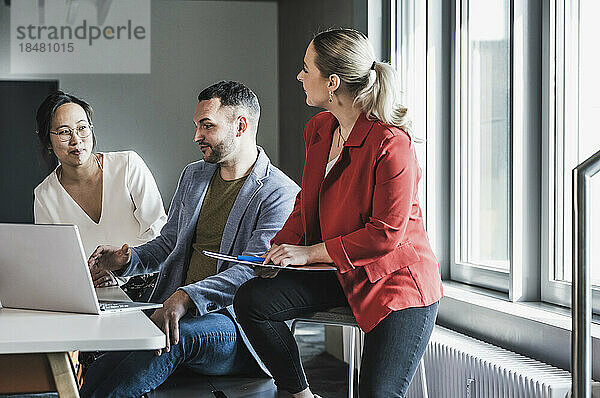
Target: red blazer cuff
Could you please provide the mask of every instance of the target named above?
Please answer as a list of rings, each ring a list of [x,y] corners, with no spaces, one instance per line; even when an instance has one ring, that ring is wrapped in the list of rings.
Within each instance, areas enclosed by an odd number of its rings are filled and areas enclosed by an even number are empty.
[[[339,236],[325,241],[324,242],[327,252],[332,259],[335,265],[342,274],[352,270],[355,268],[347,254],[343,245],[342,238],[343,237]]]

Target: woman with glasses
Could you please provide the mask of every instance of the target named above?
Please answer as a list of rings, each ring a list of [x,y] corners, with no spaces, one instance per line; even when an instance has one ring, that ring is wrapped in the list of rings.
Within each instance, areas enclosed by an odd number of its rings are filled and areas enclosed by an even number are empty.
[[[326,109],[309,120],[304,131],[306,157],[301,189],[292,212],[282,229],[273,239],[264,261],[286,266],[320,263],[334,264],[336,272],[275,271],[265,268],[256,269],[261,278],[250,279],[238,289],[234,302],[237,318],[254,348],[272,374],[279,389],[290,391],[296,398],[313,397],[301,364],[297,345],[285,321],[335,307],[349,305],[365,335],[359,386],[360,397],[404,397],[431,335],[442,290],[439,267],[427,237],[418,200],[417,188],[421,173],[417,160],[406,109],[399,102],[397,72],[389,65],[376,60],[373,48],[362,33],[349,29],[335,29],[318,34],[307,47],[302,68],[297,77],[302,85],[308,105]]]
[[[154,178],[142,159],[134,151],[95,153],[96,140],[92,118],[92,108],[88,103],[72,95],[58,91],[51,94],[42,102],[37,112],[37,133],[42,146],[43,155],[51,167],[56,166],[53,172],[35,188],[34,213],[35,222],[39,224],[54,224],[65,223],[78,225],[86,256],[90,255],[99,244],[121,245],[123,241],[135,246],[145,243],[158,235],[166,219],[161,197]],[[112,274],[107,273],[94,280],[95,286],[107,286],[116,285],[118,281]],[[132,281],[127,285],[145,283],[141,280]]]

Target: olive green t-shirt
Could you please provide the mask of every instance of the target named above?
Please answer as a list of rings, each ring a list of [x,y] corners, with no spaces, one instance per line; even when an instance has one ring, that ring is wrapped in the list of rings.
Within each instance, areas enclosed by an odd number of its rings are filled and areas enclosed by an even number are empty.
[[[202,280],[209,276],[215,275],[217,271],[216,266],[218,260],[202,254],[203,250],[218,252],[220,248],[223,233],[229,214],[238,195],[247,177],[247,176],[234,180],[226,181],[221,177],[219,168],[217,169],[210,182],[203,202],[197,222],[195,236],[192,246],[192,252],[185,282],[186,285]]]

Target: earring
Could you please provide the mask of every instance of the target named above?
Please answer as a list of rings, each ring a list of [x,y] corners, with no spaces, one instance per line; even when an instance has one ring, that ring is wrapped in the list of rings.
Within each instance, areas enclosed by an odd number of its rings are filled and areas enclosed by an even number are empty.
[[[331,103],[333,102],[333,92],[331,91],[329,91],[329,95],[328,102]]]

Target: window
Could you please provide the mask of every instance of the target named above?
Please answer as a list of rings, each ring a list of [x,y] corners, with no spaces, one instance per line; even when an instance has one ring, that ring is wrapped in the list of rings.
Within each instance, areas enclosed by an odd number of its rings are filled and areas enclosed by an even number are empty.
[[[600,26],[595,18],[600,12],[600,3],[594,0],[565,1],[550,1],[549,24],[549,68],[546,81],[548,88],[548,124],[544,149],[548,154],[544,166],[547,170],[544,193],[546,197],[546,215],[550,221],[543,232],[548,243],[544,250],[545,258],[542,279],[542,299],[561,305],[570,305],[572,264],[572,210],[573,206],[572,169],[600,149],[600,135],[597,131],[596,117],[600,112],[600,99],[597,93],[600,88],[600,57],[597,52],[597,39],[600,35]],[[600,179],[596,175],[591,181],[591,239],[596,242],[600,241]],[[600,245],[593,245],[590,253],[592,266],[592,284],[594,288],[594,311],[600,311]]]
[[[419,44],[426,43],[426,2],[415,0],[391,0],[392,15],[397,15],[396,19],[392,18],[391,29],[392,33],[390,62],[399,72],[402,95],[402,104],[408,108],[414,136],[429,141],[427,134],[426,105],[426,47]],[[424,218],[427,218],[426,194],[427,190],[427,144],[417,144],[415,148],[419,162],[423,172],[419,187],[419,198]]]
[[[511,50],[510,16],[511,16],[510,0],[491,0],[486,2],[459,0],[456,5],[455,90],[454,212],[453,261],[451,268],[452,279],[500,290],[507,291],[511,257]]]
[[[427,222],[429,235],[441,240],[434,247],[448,244],[450,248],[449,275],[452,280],[504,292],[511,301],[542,301],[569,306],[571,290],[572,242],[572,169],[600,149],[600,135],[595,132],[595,116],[600,114],[600,57],[597,53],[595,39],[600,36],[600,26],[594,17],[600,14],[600,2],[593,0],[547,0],[540,2],[505,0],[456,0],[449,8],[453,19],[454,35],[445,35],[443,44],[451,47],[453,73],[446,78],[451,81],[453,126],[452,148],[441,147],[430,121],[440,114],[431,105],[430,98],[436,95],[447,99],[441,83],[429,84],[435,76],[429,76],[434,55],[428,24],[437,7],[448,9],[447,3],[435,5],[414,0],[390,0],[397,19],[393,36],[397,49],[392,58],[401,74],[407,104],[411,110],[416,133],[426,131],[426,148],[418,148],[421,164],[426,166]],[[592,240],[600,243],[600,174],[592,180],[592,202],[599,204],[592,208]],[[594,312],[600,312],[600,244],[592,247],[592,283],[594,287]],[[442,189],[452,202],[450,231],[443,230],[448,220],[433,213],[430,198],[439,199]],[[449,187],[443,182],[435,181],[439,151],[450,154],[452,181]]]

